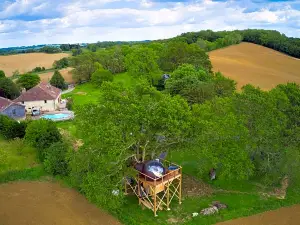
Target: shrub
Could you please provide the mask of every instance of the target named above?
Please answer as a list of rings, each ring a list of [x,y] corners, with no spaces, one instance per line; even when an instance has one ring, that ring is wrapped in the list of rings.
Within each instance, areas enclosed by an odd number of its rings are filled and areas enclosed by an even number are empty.
[[[26,127],[25,141],[34,147],[37,148],[37,154],[39,159],[43,162],[45,157],[45,152],[47,148],[48,148],[54,143],[58,142],[62,140],[62,137],[54,122],[49,120],[42,120],[44,119],[40,120],[33,121]]]
[[[68,110],[72,110],[73,108],[73,103],[74,103],[72,98],[68,98],[67,100],[66,107]]]
[[[0,70],[0,78],[4,78],[5,76],[5,72],[2,70]]]
[[[113,76],[111,72],[107,70],[101,69],[96,70],[92,75],[91,78],[92,82],[98,86],[101,86],[104,81],[107,81],[112,82],[113,80]]]
[[[57,142],[53,144],[46,150],[44,165],[45,169],[48,173],[49,173],[53,175],[60,175],[64,176],[68,175],[69,171],[68,168],[67,153],[69,148],[68,144],[61,142]]]
[[[56,61],[53,63],[53,67],[56,69],[60,69],[65,68],[69,66],[69,62],[68,58],[65,57],[61,59]]]
[[[23,138],[25,135],[25,131],[27,126],[27,122],[26,121],[18,122],[4,115],[0,115],[0,134],[2,134],[6,139]]]
[[[31,71],[34,72],[40,72],[45,70],[45,67],[36,67]]]

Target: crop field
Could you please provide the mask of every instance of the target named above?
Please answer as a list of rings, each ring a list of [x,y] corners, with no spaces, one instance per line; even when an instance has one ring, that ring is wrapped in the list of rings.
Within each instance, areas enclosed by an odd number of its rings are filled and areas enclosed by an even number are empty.
[[[51,225],[55,224],[66,225],[89,225],[93,224],[102,225],[121,225],[118,221],[108,214],[88,202],[84,197],[74,190],[62,187],[58,184],[49,182],[18,182],[0,185],[0,222],[7,225],[36,224]]]
[[[293,82],[300,83],[300,60],[283,54],[268,48],[250,43],[241,43],[241,44],[228,47],[210,52],[209,55],[215,72],[220,71],[226,76],[237,81],[238,89],[247,84],[251,84],[259,87],[264,90],[269,90],[277,85],[282,83]]]
[[[67,83],[72,83],[73,81],[71,70],[74,68],[65,68],[58,71],[62,74],[62,75]],[[40,75],[41,81],[46,82],[48,82],[50,80],[54,73],[54,70],[49,72],[43,73],[38,74]]]
[[[14,71],[19,70],[20,73],[24,73],[30,71],[36,67],[40,66],[41,67],[45,67],[46,69],[51,68],[54,61],[69,56],[69,54],[65,53],[52,54],[40,53],[30,53],[26,54],[21,54],[4,56],[0,56],[0,69],[4,71],[8,77],[12,75]]]

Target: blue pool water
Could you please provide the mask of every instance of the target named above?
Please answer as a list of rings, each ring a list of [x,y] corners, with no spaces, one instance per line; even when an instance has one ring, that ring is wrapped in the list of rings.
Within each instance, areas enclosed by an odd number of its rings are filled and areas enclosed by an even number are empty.
[[[63,113],[60,113],[56,114],[47,114],[40,117],[44,119],[57,120],[62,120],[70,118],[70,114]]]

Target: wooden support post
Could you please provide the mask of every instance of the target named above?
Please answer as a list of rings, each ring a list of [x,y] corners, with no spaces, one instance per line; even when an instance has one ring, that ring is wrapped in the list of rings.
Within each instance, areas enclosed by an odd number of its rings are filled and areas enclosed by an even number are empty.
[[[170,208],[170,183],[168,180],[167,186],[167,190],[165,191],[167,191],[166,196],[167,194],[167,209],[169,212]]]
[[[138,193],[139,205],[141,205],[141,192],[140,185],[140,181],[138,178],[137,182],[138,188]]]
[[[182,171],[180,171],[181,173],[179,181],[179,204],[183,203],[182,202]]]
[[[153,199],[154,197],[153,201],[154,199],[154,205],[153,203],[154,207],[154,216],[157,217],[157,198],[156,194],[157,196],[156,191],[156,187],[154,187],[154,192]]]

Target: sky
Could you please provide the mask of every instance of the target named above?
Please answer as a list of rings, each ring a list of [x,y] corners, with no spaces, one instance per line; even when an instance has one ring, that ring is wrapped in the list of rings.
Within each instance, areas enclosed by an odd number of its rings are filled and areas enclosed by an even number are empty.
[[[277,30],[289,36],[300,37],[300,0],[180,0],[65,0],[0,0],[0,48],[16,46],[25,46],[41,44],[84,43],[94,43],[98,41],[131,41],[161,39],[173,37],[185,32],[196,31],[207,29],[216,30],[227,30],[257,28]]]

